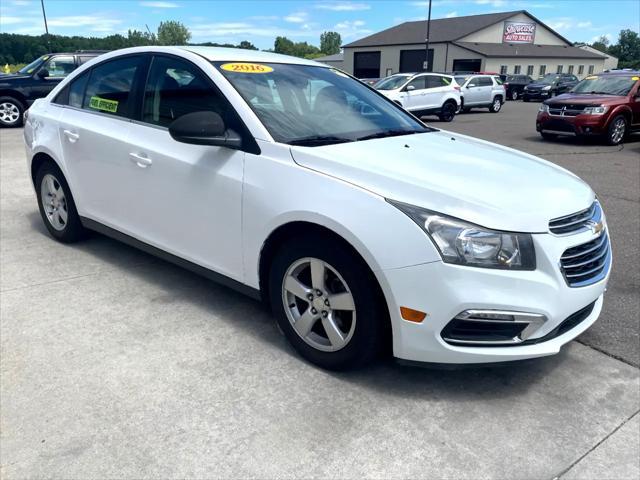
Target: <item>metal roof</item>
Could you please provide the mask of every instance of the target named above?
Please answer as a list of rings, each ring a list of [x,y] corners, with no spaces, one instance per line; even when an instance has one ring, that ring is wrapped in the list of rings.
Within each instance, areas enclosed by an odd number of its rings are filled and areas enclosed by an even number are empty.
[[[343,53],[339,53],[331,55],[316,58],[313,60],[323,62],[327,61],[329,62],[333,61],[335,62],[339,61],[343,61]]]
[[[578,47],[557,45],[516,44],[501,43],[453,42],[455,45],[488,57],[519,57],[568,58],[602,59],[603,56]]]

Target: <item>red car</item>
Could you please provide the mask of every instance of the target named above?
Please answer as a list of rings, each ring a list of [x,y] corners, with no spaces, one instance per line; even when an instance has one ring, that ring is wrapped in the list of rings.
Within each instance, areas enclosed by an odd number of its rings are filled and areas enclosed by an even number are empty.
[[[547,100],[540,107],[536,122],[536,130],[546,139],[554,138],[559,135],[602,136],[608,145],[619,145],[629,133],[640,130],[640,71],[613,71],[589,76],[580,82],[569,92]]]

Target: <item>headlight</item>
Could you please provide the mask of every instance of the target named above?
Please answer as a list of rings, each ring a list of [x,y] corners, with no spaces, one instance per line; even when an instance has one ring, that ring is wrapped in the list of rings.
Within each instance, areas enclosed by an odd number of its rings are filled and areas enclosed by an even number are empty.
[[[608,106],[604,106],[600,105],[602,106],[595,106],[585,107],[582,113],[584,114],[595,115],[600,115],[604,114],[608,110]]]
[[[549,106],[543,103],[539,106],[539,112],[548,112],[549,110]]]
[[[430,237],[437,247],[444,262],[467,266],[514,270],[535,270],[535,252],[531,234],[503,232],[491,230],[451,217],[414,206],[395,201],[387,200],[417,223]]]
[[[542,90],[547,91],[549,91],[551,89],[551,85],[547,86],[546,86],[542,88]]]

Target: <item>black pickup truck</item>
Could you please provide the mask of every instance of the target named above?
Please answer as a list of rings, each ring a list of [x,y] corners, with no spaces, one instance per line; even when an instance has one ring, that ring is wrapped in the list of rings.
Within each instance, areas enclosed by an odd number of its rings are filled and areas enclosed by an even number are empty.
[[[44,97],[64,78],[79,66],[106,51],[79,51],[71,53],[57,53],[44,55],[38,58],[15,73],[0,75],[0,127],[17,127],[22,125],[24,112],[36,99]]]

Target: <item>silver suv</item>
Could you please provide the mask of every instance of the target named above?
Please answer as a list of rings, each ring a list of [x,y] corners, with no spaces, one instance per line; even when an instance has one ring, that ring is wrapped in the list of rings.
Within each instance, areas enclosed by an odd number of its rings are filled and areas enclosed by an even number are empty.
[[[456,81],[461,87],[462,112],[467,112],[472,108],[488,108],[490,112],[497,113],[506,99],[506,90],[499,77],[494,75],[468,75],[464,76],[455,76]]]

